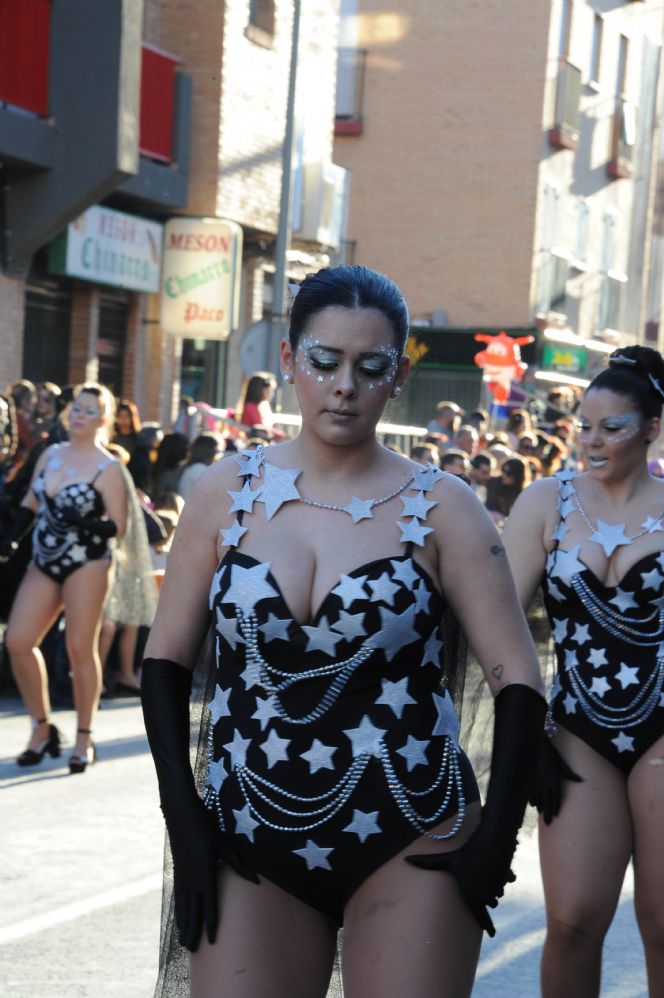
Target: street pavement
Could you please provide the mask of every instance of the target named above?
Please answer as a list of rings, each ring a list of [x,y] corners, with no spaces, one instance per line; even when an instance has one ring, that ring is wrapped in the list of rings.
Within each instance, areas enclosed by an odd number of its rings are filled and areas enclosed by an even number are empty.
[[[157,969],[163,824],[157,802],[156,783],[137,698],[105,701],[94,726],[100,760],[83,775],[70,776],[66,766],[67,746],[60,760],[45,759],[41,766],[25,771],[12,761],[25,744],[30,730],[18,699],[0,699],[0,985],[0,998],[152,998]],[[537,998],[539,955],[544,933],[544,921],[535,834],[522,837],[516,859],[517,878],[495,916],[496,938],[485,938],[473,998]],[[619,909],[606,944],[602,998],[648,998],[642,950],[633,915],[633,885],[630,869],[623,889]],[[58,710],[53,717],[72,745],[76,715],[71,710]]]

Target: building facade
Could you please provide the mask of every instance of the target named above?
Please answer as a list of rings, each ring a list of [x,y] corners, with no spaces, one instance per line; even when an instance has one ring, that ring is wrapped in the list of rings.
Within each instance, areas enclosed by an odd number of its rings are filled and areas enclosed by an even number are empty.
[[[646,338],[659,304],[652,301],[652,245],[661,101],[662,8],[650,0],[558,0],[534,5],[518,0],[480,4],[455,2],[423,7],[413,0],[387,6],[377,0],[342,0],[335,159],[352,174],[347,245],[355,260],[384,270],[402,286],[411,307],[414,331],[421,327],[420,390],[402,401],[401,420],[420,423],[436,399],[451,394],[472,405],[479,401],[479,373],[473,364],[474,332],[500,330],[536,337],[526,357],[543,374],[584,382],[616,343]],[[453,361],[427,364],[427,356],[443,356],[448,342]],[[428,350],[437,331],[439,348]]]
[[[198,0],[90,0],[85,10],[64,0],[8,0],[0,6],[0,139],[2,231],[0,238],[0,378],[5,384],[18,377],[67,383],[97,378],[138,403],[143,417],[170,424],[183,390],[216,405],[233,405],[244,374],[240,348],[243,332],[269,310],[279,212],[294,9],[293,0]],[[241,226],[243,252],[239,264],[239,319],[227,343],[169,335],[160,324],[159,275],[165,222],[176,216],[224,219]],[[295,277],[325,261],[339,236],[304,221],[308,201],[320,199],[319,223],[326,188],[319,171],[331,169],[339,0],[315,0],[304,5],[300,20],[294,163],[294,203],[299,219],[288,264]]]

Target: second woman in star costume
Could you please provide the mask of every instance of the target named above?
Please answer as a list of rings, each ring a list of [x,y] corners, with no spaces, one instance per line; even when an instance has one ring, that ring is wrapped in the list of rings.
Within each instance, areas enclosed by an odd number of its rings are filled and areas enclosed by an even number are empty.
[[[651,995],[661,995],[664,978],[664,853],[661,836],[664,825],[664,483],[648,474],[647,451],[660,432],[664,385],[664,363],[657,351],[633,346],[611,354],[608,368],[597,376],[586,391],[579,414],[579,440],[587,470],[579,475],[564,472],[535,484],[517,501],[503,536],[521,597],[526,607],[541,583],[557,654],[558,672],[553,686],[542,766],[534,801],[541,812],[540,845],[548,928],[542,963],[542,990],[545,998],[567,995],[594,998],[600,994],[602,944],[616,909],[627,863],[634,859],[636,914],[645,949]]]
[[[181,942],[192,951],[193,996],[325,996],[340,924],[344,924],[343,975],[349,995],[432,998],[470,995],[483,927],[494,931],[486,907],[495,905],[511,877],[510,864],[545,715],[536,657],[494,527],[471,491],[454,477],[419,465],[379,445],[375,428],[390,397],[396,397],[407,380],[407,311],[400,291],[383,276],[361,267],[340,267],[309,276],[297,294],[281,356],[282,372],[295,386],[302,415],[301,433],[292,441],[223,460],[204,473],[189,496],[174,542],[143,670],[143,704],[174,861],[174,911]],[[439,624],[451,603],[468,633],[496,698],[496,727],[491,782],[481,823],[476,782],[458,742],[459,723],[450,692],[454,663],[444,658]],[[195,654],[211,614],[216,655],[207,715],[207,768],[200,798],[189,763],[188,700]],[[166,986],[159,994],[188,994]]]
[[[52,445],[39,457],[31,484],[14,524],[14,537],[5,537],[0,557],[10,559],[18,535],[32,528],[33,559],[16,595],[8,623],[6,639],[14,676],[33,721],[33,730],[27,749],[16,759],[20,766],[31,766],[40,763],[47,752],[54,757],[60,756],[60,733],[51,722],[47,674],[40,643],[64,608],[66,624],[66,639],[78,725],[73,753],[69,759],[70,773],[83,773],[94,756],[91,734],[101,689],[101,668],[98,651],[98,638],[102,609],[110,582],[114,538],[123,536],[127,514],[127,492],[117,461],[106,452],[100,442],[112,418],[113,398],[107,388],[93,383],[79,387],[68,414],[69,443]]]

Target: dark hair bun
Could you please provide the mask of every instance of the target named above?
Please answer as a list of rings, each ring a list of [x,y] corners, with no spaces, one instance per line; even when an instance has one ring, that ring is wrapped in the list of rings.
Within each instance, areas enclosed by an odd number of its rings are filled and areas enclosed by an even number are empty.
[[[649,347],[637,345],[631,345],[615,351],[609,356],[609,365],[613,367],[618,366],[623,366],[646,378],[651,377],[658,380],[664,389],[664,359],[658,351]]]

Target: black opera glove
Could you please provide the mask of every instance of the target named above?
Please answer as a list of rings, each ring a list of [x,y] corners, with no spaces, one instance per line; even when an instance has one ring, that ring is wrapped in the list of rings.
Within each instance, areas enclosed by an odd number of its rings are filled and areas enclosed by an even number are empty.
[[[192,952],[197,950],[204,927],[210,944],[214,943],[219,922],[217,884],[217,872],[224,859],[241,875],[258,883],[257,877],[233,856],[229,856],[229,848],[213,815],[206,809],[197,792],[189,758],[189,701],[192,677],[186,668],[170,660],[148,658],[142,663],[141,696],[146,730],[158,778],[161,805],[169,836],[174,866],[175,917],[180,943]]]
[[[11,559],[18,549],[22,540],[33,526],[33,522],[35,518],[35,514],[32,510],[25,506],[20,506],[9,529],[0,542],[0,564],[5,564]]]
[[[542,741],[538,766],[529,800],[542,816],[545,824],[549,825],[559,813],[562,804],[563,792],[563,780],[568,780],[574,782],[583,782],[583,778],[573,771],[557,750],[549,737],[545,736]]]
[[[73,505],[68,505],[61,508],[60,513],[60,519],[65,523],[74,526],[80,531],[89,535],[96,535],[108,539],[117,535],[117,524],[111,519],[103,519],[84,517]]]
[[[463,898],[481,927],[491,936],[495,935],[495,928],[486,908],[496,908],[506,884],[516,880],[510,866],[517,844],[517,834],[521,825],[537,765],[547,705],[545,699],[533,688],[520,684],[510,684],[500,691],[494,701],[495,718],[490,779],[480,825],[466,843],[457,850],[445,853],[408,856],[407,861],[419,867],[449,872],[454,875]]]

